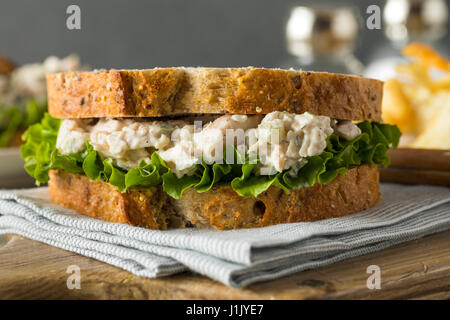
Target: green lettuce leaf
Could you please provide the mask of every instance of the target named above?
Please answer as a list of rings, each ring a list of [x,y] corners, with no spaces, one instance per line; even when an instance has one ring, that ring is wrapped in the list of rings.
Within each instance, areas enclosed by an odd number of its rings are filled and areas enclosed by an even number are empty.
[[[17,132],[23,130],[36,123],[40,122],[47,108],[47,103],[38,103],[34,100],[28,100],[23,109],[15,105],[6,106],[4,105],[0,105],[0,147],[6,147]]]
[[[129,170],[125,177],[125,184],[126,188],[155,186],[161,184],[162,180],[161,173],[166,173],[162,171],[166,169],[164,168],[162,159],[156,154],[158,153],[153,153],[151,157],[151,163],[149,164],[142,160],[137,168]]]
[[[6,147],[9,143],[14,135],[20,128],[23,121],[23,116],[21,111],[17,108],[8,108],[3,114],[2,119],[5,124],[5,128],[0,131],[0,147]]]
[[[123,193],[127,190],[126,183],[126,177],[125,179],[126,174],[127,173],[113,165],[113,160],[110,158],[108,158],[103,161],[103,170],[101,174],[102,179],[107,182],[118,188],[119,191]]]
[[[105,172],[105,162],[101,158],[98,152],[94,150],[94,148],[86,141],[86,148],[87,148],[82,164],[82,168],[86,176],[87,176],[92,180],[98,180],[102,177],[104,181],[108,181],[109,175],[102,176]]]
[[[182,196],[183,192],[192,187],[193,187],[199,183],[201,179],[198,175],[185,175],[181,178],[177,178],[175,174],[169,171],[162,176],[163,181],[162,185],[165,192],[169,194],[172,198],[178,199]]]
[[[353,167],[368,163],[378,165],[388,166],[390,161],[386,154],[387,150],[395,148],[398,144],[401,133],[396,126],[365,121],[358,124],[362,132],[360,136],[350,141],[345,140],[334,134],[328,136],[326,149],[322,154],[307,158],[307,163],[296,172],[292,169],[268,176],[258,174],[258,163],[251,163],[249,158],[244,159],[235,149],[234,163],[215,163],[211,165],[202,161],[191,174],[178,178],[156,152],[151,155],[150,162],[141,161],[137,167],[127,170],[117,167],[113,159],[105,157],[97,151],[87,142],[85,151],[76,154],[62,155],[56,148],[57,135],[61,121],[45,114],[41,122],[30,126],[22,137],[26,142],[20,149],[25,162],[25,170],[36,179],[37,185],[48,182],[48,171],[54,169],[59,169],[78,174],[83,174],[93,180],[101,180],[116,186],[120,192],[125,192],[131,188],[142,188],[161,185],[164,191],[174,198],[179,199],[187,189],[193,188],[198,192],[206,192],[218,184],[230,183],[231,187],[240,195],[244,197],[255,197],[274,185],[288,193],[292,189],[296,189],[313,186],[317,183],[326,184],[332,181],[340,174],[344,175]]]

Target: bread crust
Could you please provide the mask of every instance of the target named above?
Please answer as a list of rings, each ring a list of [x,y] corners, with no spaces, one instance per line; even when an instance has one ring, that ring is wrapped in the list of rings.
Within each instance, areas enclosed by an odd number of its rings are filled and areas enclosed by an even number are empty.
[[[273,186],[256,198],[244,198],[236,194],[229,185],[218,186],[205,193],[197,193],[193,188],[185,192],[180,200],[173,199],[164,192],[160,186],[141,189],[132,189],[122,194],[113,186],[105,182],[89,180],[86,176],[72,174],[62,171],[50,171],[49,191],[52,201],[62,206],[92,217],[112,222],[124,223],[154,229],[165,229],[191,226],[200,227],[213,227],[220,230],[259,227],[283,223],[311,221],[344,216],[373,207],[380,199],[378,166],[370,165],[363,165],[349,170],[346,176],[339,176],[327,185],[317,184],[313,187],[293,190],[288,194]]]
[[[49,111],[52,116],[59,118],[124,117],[155,117],[195,113],[265,114],[275,111],[286,111],[299,114],[306,112],[341,119],[381,121],[382,82],[377,80],[348,75],[275,69],[249,68],[161,68],[145,70],[117,70],[86,72],[74,72],[47,74],[47,82]]]
[[[12,72],[16,67],[15,63],[13,61],[6,57],[2,55],[0,55],[0,74],[8,74]]]

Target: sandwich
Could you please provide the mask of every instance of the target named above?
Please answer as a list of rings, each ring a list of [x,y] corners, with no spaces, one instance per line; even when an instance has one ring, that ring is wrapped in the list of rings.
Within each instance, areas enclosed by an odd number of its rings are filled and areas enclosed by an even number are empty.
[[[397,147],[400,136],[399,128],[381,122],[382,82],[349,75],[247,67],[243,68],[160,68],[145,70],[97,70],[90,72],[69,72],[47,74],[47,85],[49,112],[40,123],[30,127],[23,136],[25,143],[21,149],[26,171],[40,184],[48,182],[50,198],[57,204],[97,219],[155,229],[190,227],[224,229],[252,228],[284,223],[311,221],[348,215],[373,207],[380,199],[378,165],[389,166],[388,150]]]
[[[42,63],[25,64],[21,66],[17,66],[10,60],[0,55],[0,148],[5,147],[13,147],[21,144],[21,136],[28,126],[40,122],[47,109],[46,84],[45,74],[49,72],[74,71],[79,69],[80,65],[79,59],[76,55],[71,55],[61,59],[54,56],[50,56]]]

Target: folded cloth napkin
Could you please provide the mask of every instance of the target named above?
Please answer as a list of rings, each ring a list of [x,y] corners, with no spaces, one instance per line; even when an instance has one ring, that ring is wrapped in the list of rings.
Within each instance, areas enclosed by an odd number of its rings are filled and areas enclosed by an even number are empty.
[[[93,219],[55,205],[49,200],[47,187],[21,190],[0,191],[0,234],[17,234],[108,263],[129,271],[139,276],[150,277],[166,276],[187,270],[194,271],[233,287],[242,287],[255,282],[273,279],[297,272],[330,264],[348,258],[379,250],[398,243],[414,239],[450,228],[450,188],[441,187],[381,184],[383,200],[373,209],[345,217],[312,222],[285,224],[262,228],[222,231],[199,229],[180,229],[165,231],[152,230]]]

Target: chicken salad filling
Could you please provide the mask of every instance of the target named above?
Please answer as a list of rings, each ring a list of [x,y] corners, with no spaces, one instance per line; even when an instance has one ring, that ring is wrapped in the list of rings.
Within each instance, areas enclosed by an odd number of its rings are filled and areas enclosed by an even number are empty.
[[[108,157],[112,158],[117,166],[124,169],[136,168],[141,161],[150,162],[151,154],[156,151],[176,175],[179,179],[186,174],[193,174],[195,167],[204,160],[208,164],[223,163],[226,146],[231,146],[247,156],[260,158],[258,169],[261,175],[271,175],[292,168],[296,171],[304,165],[307,157],[319,155],[325,150],[328,137],[334,133],[347,140],[351,140],[362,134],[357,125],[347,120],[339,121],[323,116],[316,116],[309,113],[297,114],[276,111],[264,116],[256,115],[223,115],[203,125],[202,121],[189,122],[181,120],[155,121],[137,121],[133,119],[101,119],[94,123],[90,120],[63,120],[58,133],[56,148],[63,154],[70,154],[85,151],[87,140],[95,150]]]
[[[368,121],[357,123],[309,114],[292,114],[284,112],[275,112],[265,115],[221,115],[180,119],[161,119],[157,121],[146,119],[105,119],[61,120],[46,114],[40,123],[30,126],[23,136],[25,143],[20,149],[25,162],[25,170],[40,184],[49,182],[49,170],[62,170],[69,173],[84,175],[91,180],[100,180],[115,186],[122,193],[131,188],[144,188],[158,185],[173,198],[180,198],[185,191],[191,188],[200,193],[208,191],[216,185],[227,184],[240,196],[255,197],[274,185],[287,193],[294,189],[329,183],[339,175],[345,175],[350,168],[365,164],[388,166],[390,162],[386,151],[396,147],[401,134],[396,126]]]

